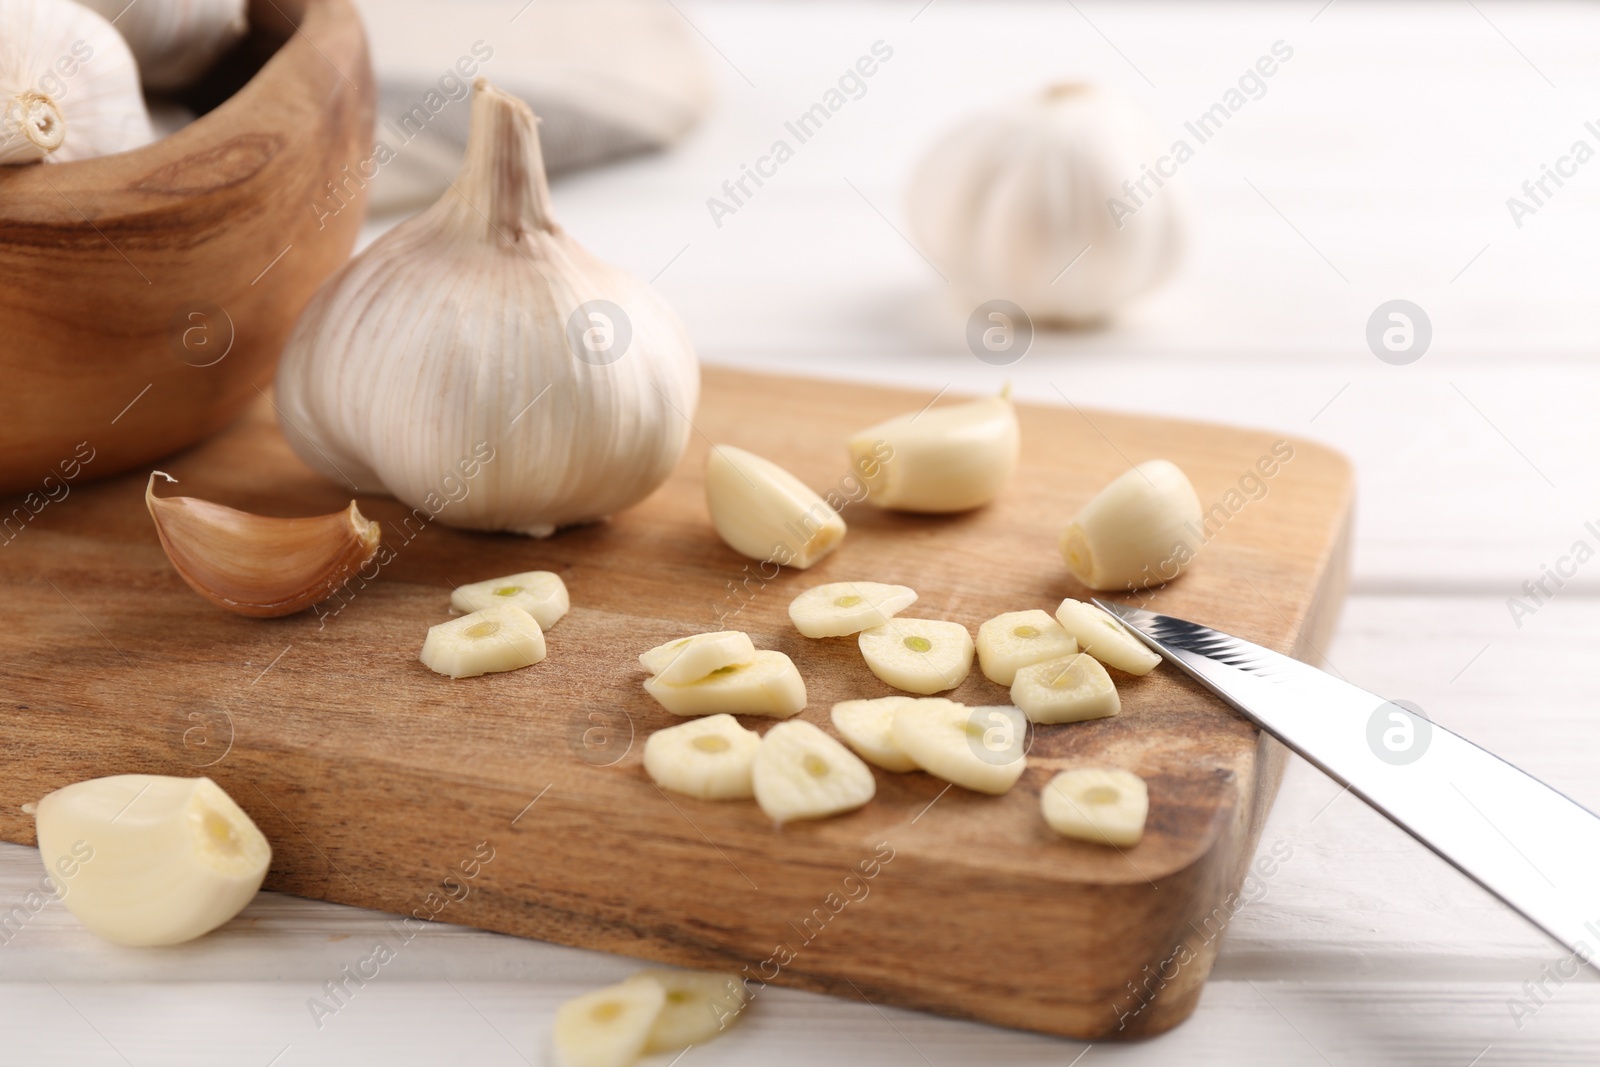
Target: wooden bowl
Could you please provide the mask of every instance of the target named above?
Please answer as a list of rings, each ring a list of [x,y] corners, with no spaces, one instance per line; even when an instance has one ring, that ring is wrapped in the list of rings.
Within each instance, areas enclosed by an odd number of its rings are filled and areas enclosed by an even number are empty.
[[[270,383],[277,358],[297,317],[320,282],[347,260],[364,215],[365,189],[359,175],[372,154],[375,91],[364,33],[350,0],[254,0],[249,37],[183,100],[202,114],[192,125],[137,151],[71,163],[0,167],[0,382],[0,492],[60,493],[60,481],[107,477],[193,444],[227,424]]]

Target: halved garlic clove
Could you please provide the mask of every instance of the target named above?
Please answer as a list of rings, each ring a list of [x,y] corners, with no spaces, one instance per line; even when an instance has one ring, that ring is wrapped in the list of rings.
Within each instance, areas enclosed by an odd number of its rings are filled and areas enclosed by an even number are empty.
[[[704,800],[747,798],[753,796],[752,769],[754,755],[761,736],[741,726],[730,714],[717,714],[692,720],[654,732],[646,742],[643,758],[644,767],[652,780],[665,789]]]
[[[1052,829],[1064,836],[1096,843],[1127,847],[1137,844],[1142,837],[1148,814],[1148,787],[1141,777],[1125,770],[1105,768],[1079,768],[1058,773],[1041,793],[1041,807],[1045,819]]]
[[[807,699],[804,681],[792,661],[783,653],[771,650],[757,650],[749,663],[725,666],[696,681],[675,685],[663,683],[658,676],[647,679],[643,686],[667,711],[679,716],[701,716],[722,713],[785,718],[803,710]]]
[[[452,592],[451,605],[456,611],[471,612],[507,605],[519,607],[530,614],[544,631],[551,629],[570,610],[570,596],[560,576],[548,571],[533,571],[515,574],[456,587]]]
[[[1182,470],[1165,459],[1147,461],[1119,476],[1085,505],[1063,532],[1060,548],[1069,570],[1083,584],[1093,590],[1135,590],[1173,580],[1189,566],[1203,541],[1202,512],[1197,494]]]
[[[862,581],[828,583],[804,591],[790,603],[788,613],[800,633],[811,638],[847,636],[884,623],[917,600],[917,592],[905,586]]]
[[[1040,724],[1068,723],[1117,715],[1120,710],[1120,698],[1106,670],[1093,656],[1080,653],[1022,668],[1017,671],[1011,689],[1011,701],[1026,714],[1030,721]]]
[[[695,635],[666,643],[641,654],[639,658],[641,666],[655,676],[658,683],[675,685],[698,681],[726,667],[753,663],[757,654],[748,634],[738,631],[722,631]]]
[[[935,776],[974,791],[994,795],[1006,794],[1026,768],[1027,721],[1018,709],[1004,706],[971,708],[944,698],[925,698],[907,702],[895,711],[890,733],[895,744],[922,769]]]
[[[736,974],[650,968],[639,972],[629,980],[653,980],[661,986],[665,994],[665,1003],[647,1039],[645,1052],[676,1052],[692,1045],[700,1045],[716,1037],[738,1020],[745,1006],[748,995],[744,984]]]
[[[562,1067],[629,1067],[645,1052],[652,1031],[666,1003],[666,993],[661,983],[649,978],[634,976],[623,982],[579,996],[562,1004],[555,1013],[552,1035],[557,1063]]]
[[[846,534],[846,523],[826,501],[794,476],[770,461],[733,446],[719,445],[711,448],[706,467],[706,494],[708,507],[716,532],[734,550],[749,557],[805,570],[834,550]]]
[[[1056,618],[1066,632],[1077,640],[1080,649],[1105,664],[1133,675],[1146,675],[1160,663],[1161,657],[1145,645],[1115,618],[1095,605],[1067,598],[1056,608]]]
[[[967,677],[973,660],[974,644],[965,626],[953,622],[897,617],[882,625],[863,631],[858,640],[863,657],[874,675],[893,687],[916,694],[931,694],[956,688]]]
[[[913,697],[890,696],[881,698],[850,700],[833,704],[830,715],[831,722],[849,747],[867,761],[891,772],[903,773],[918,769],[916,763],[892,739],[892,725],[894,714],[899,708],[915,701]]]
[[[255,617],[273,617],[291,614],[328,598],[377,552],[381,536],[379,525],[362,517],[354,501],[342,512],[307,518],[279,518],[260,516],[192,497],[157,498],[154,491],[156,477],[176,481],[158,470],[150,476],[145,498],[164,551],[181,578],[195,591],[213,603],[237,613]]]
[[[270,864],[271,847],[246,813],[211,779],[121,774],[76,783],[51,792],[36,804],[35,819],[40,854],[68,910],[92,932],[123,945],[150,946],[177,944],[201,936],[237,915],[255,897]]]
[[[822,818],[858,809],[875,796],[875,779],[870,768],[851,751],[808,721],[796,720],[778,724],[767,732],[756,752],[753,769],[754,795],[763,812],[779,824],[796,820]]]
[[[1072,654],[1078,651],[1077,643],[1047,611],[1036,609],[1001,614],[980,625],[976,642],[976,649],[981,671],[990,681],[1010,687],[1019,668]]]
[[[513,670],[536,664],[545,659],[547,652],[545,639],[538,623],[523,609],[513,606],[502,606],[477,611],[430,628],[420,653],[419,659],[433,671],[457,679]]]
[[[904,414],[855,434],[849,443],[850,456],[868,488],[867,500],[884,508],[923,513],[946,513],[972,509],[990,502],[1010,479],[1017,465],[1020,446],[1019,423],[1007,394]],[[892,455],[880,461],[885,443]]]

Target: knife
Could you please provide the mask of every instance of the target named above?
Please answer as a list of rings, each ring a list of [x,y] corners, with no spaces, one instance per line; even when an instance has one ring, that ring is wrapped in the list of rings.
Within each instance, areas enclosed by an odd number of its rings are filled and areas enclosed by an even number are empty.
[[[1096,603],[1168,660],[1568,948],[1581,960],[1600,970],[1600,817],[1527,773],[1416,712],[1375,695],[1305,663],[1225,633],[1175,617],[1096,599]]]

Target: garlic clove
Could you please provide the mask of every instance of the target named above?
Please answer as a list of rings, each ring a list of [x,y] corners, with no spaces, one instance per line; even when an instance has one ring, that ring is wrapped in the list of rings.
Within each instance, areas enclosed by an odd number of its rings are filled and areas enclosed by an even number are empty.
[[[930,694],[956,688],[967,677],[973,660],[974,644],[965,626],[953,622],[895,617],[884,624],[861,632],[858,641],[863,657],[874,675],[891,686],[911,693]]]
[[[825,500],[781,467],[759,456],[731,446],[721,445],[711,448],[706,467],[706,500],[713,524],[722,540],[737,552],[752,558],[805,570],[836,549],[847,529],[843,520]]]
[[[1081,650],[1103,663],[1133,675],[1146,675],[1160,663],[1161,657],[1150,649],[1111,615],[1094,605],[1067,598],[1056,608],[1056,618],[1066,632],[1075,638]]]
[[[803,711],[807,698],[804,682],[793,662],[782,652],[758,649],[749,663],[726,666],[697,681],[677,685],[663,683],[657,676],[647,679],[643,686],[667,711],[679,716],[699,716],[723,713],[785,718]]]
[[[115,22],[137,60],[143,85],[149,90],[164,91],[182,89],[196,80],[242,38],[248,29],[245,0],[139,0],[138,4],[122,0],[77,0]]]
[[[460,612],[472,612],[498,606],[511,605],[527,611],[545,632],[550,629],[570,610],[570,600],[567,588],[559,576],[549,571],[531,571],[456,587],[452,592],[451,607]]]
[[[850,700],[833,704],[830,715],[831,722],[849,747],[868,762],[891,772],[904,773],[918,769],[917,764],[893,740],[892,725],[895,712],[918,698],[890,696],[881,698]]]
[[[748,995],[744,983],[734,974],[652,968],[639,971],[629,980],[650,980],[660,985],[665,993],[665,1002],[647,1038],[645,1052],[677,1052],[691,1045],[700,1045],[718,1036],[729,1026],[737,1021],[746,1005]]]
[[[537,621],[521,608],[507,605],[482,610],[430,627],[419,656],[422,663],[437,673],[456,679],[514,670],[542,662],[547,655],[546,642]]]
[[[767,732],[756,752],[753,769],[754,795],[763,812],[780,825],[795,820],[823,818],[855,810],[869,802],[875,794],[876,784],[871,769],[846,747],[809,722],[796,720],[778,724]]]
[[[813,638],[847,636],[884,623],[916,601],[918,595],[909,587],[872,582],[837,582],[811,588],[803,592],[791,602],[787,612],[801,634]]]
[[[666,992],[661,983],[652,979],[634,977],[618,984],[585,994],[563,1003],[555,1013],[552,1035],[558,1067],[630,1067],[644,1052],[653,1028],[665,1005]]]
[[[1054,831],[1067,837],[1119,847],[1132,847],[1142,838],[1148,815],[1148,786],[1141,777],[1125,770],[1105,768],[1079,768],[1058,773],[1040,794],[1043,816]]]
[[[976,648],[981,671],[990,681],[1010,687],[1019,668],[1069,655],[1078,652],[1077,643],[1047,611],[1035,609],[1001,614],[980,625],[976,643]]]
[[[156,470],[148,481],[145,499],[163,548],[176,571],[191,588],[213,603],[240,614],[257,617],[274,617],[292,614],[329,597],[377,553],[382,533],[377,523],[364,519],[353,501],[343,512],[304,518],[278,518],[259,516],[192,497],[158,498],[154,492],[155,478],[176,479]]]
[[[998,795],[1008,792],[1026,769],[1026,721],[1017,709],[1003,706],[971,708],[944,698],[922,698],[897,707],[891,726],[892,741],[920,768],[937,777],[976,792]]]
[[[1158,459],[1143,463],[1115,479],[1081,509],[1062,534],[1060,549],[1069,569],[1081,583],[1093,590],[1135,590],[1173,580],[1189,566],[1202,543],[1202,510],[1197,494],[1183,472],[1169,461]]]
[[[849,442],[850,458],[867,486],[867,500],[884,508],[923,513],[947,513],[973,509],[993,500],[1013,475],[1020,453],[1020,430],[1012,403],[1005,394],[902,415],[857,433]]]
[[[1112,681],[1102,665],[1090,654],[1074,654],[1055,660],[1030,665],[1017,671],[1011,689],[1011,701],[1026,714],[1031,722],[1044,724],[1067,723],[1117,715],[1120,710],[1120,699]]]
[[[138,946],[174,945],[198,937],[230,920],[254,898],[272,859],[270,845],[245,812],[211,779],[120,774],[76,783],[50,793],[36,804],[35,821],[41,857],[67,909],[92,932],[120,944]]]
[[[754,663],[756,651],[748,635],[739,631],[722,631],[695,635],[666,643],[641,654],[639,660],[641,666],[655,676],[659,683],[676,685],[699,681],[726,667]]]
[[[752,772],[754,754],[761,736],[743,727],[730,714],[716,714],[687,721],[652,733],[646,743],[643,758],[644,767],[652,780],[665,789],[704,800],[748,798],[753,795]]]

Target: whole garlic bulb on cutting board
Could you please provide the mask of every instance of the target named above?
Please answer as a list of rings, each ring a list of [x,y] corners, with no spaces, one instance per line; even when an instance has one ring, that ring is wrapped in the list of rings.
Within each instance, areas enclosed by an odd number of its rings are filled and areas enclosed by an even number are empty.
[[[383,235],[318,290],[289,340],[277,376],[279,410],[286,437],[309,466],[364,491],[385,491],[447,525],[545,536],[562,527],[604,518],[643,499],[666,479],[686,444],[699,389],[698,364],[686,333],[671,309],[647,284],[589,254],[553,221],[535,117],[526,104],[478,79],[466,160],[451,189],[432,207]]]
[[[115,22],[137,59],[144,87],[158,91],[178,89],[190,84],[245,35],[247,29],[246,0],[77,0]]]
[[[1097,322],[1164,279],[1177,263],[1182,241],[1182,203],[1170,179],[1149,169],[1164,155],[1146,117],[1131,104],[1090,86],[1064,83],[962,122],[934,145],[917,166],[909,188],[908,209],[913,235],[921,248],[965,294],[973,300],[1006,299],[1017,303],[1038,323],[1073,325]]]

